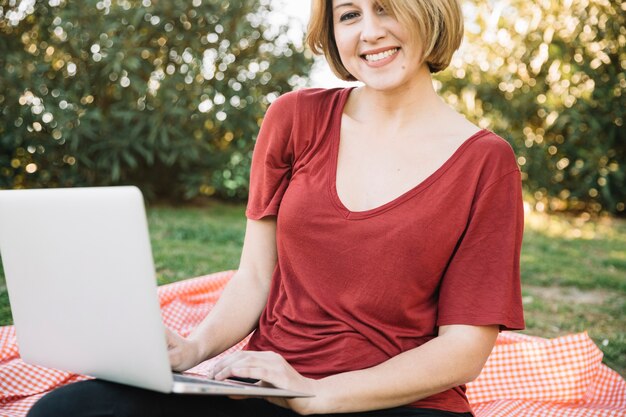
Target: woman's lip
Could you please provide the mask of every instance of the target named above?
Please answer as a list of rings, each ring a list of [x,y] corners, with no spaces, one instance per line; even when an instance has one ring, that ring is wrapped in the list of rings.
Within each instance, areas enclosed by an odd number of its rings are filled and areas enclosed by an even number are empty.
[[[393,61],[398,54],[401,48],[383,48],[385,49],[380,49],[375,53],[379,53],[391,50],[396,50],[396,52],[384,58],[377,61],[368,61],[365,54],[361,55],[361,59],[370,67],[375,68],[383,66]],[[373,53],[369,52],[368,51],[368,55]]]
[[[390,50],[396,49],[400,49],[399,47],[395,46],[391,46],[389,47],[383,47],[372,50],[369,50],[361,52],[360,56],[362,56],[376,54]]]

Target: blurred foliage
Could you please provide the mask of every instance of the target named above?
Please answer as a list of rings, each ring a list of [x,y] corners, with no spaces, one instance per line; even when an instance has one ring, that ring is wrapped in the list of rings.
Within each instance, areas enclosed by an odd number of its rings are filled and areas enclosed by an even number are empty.
[[[74,3],[58,0],[0,0],[0,188],[118,184],[129,183],[139,184],[148,195],[174,199],[216,195],[229,198],[246,197],[250,155],[258,125],[270,101],[282,93],[305,84],[311,62],[308,54],[286,36],[286,28],[268,27],[269,0],[105,0]],[[623,125],[626,105],[626,4],[623,0],[493,1],[463,0],[467,39],[449,69],[436,76],[444,98],[482,127],[491,129],[510,141],[517,153],[527,190],[538,210],[577,210],[626,214],[626,130]]]
[[[526,187],[539,210],[585,210],[593,213],[603,211],[624,215],[626,199],[626,129],[624,125],[626,101],[626,4],[621,0],[540,0],[531,2],[519,0],[477,1],[463,1],[466,20],[466,37],[460,53],[456,55],[450,68],[437,77],[445,98],[482,127],[491,129],[511,142],[518,156]]]
[[[258,126],[269,103],[280,94],[305,83],[311,59],[286,36],[286,29],[268,25],[269,0],[109,0],[73,2],[57,0],[0,0],[0,184],[0,188],[47,187],[133,183],[141,186],[148,196],[176,199],[207,195],[237,198],[246,197],[250,156]]]

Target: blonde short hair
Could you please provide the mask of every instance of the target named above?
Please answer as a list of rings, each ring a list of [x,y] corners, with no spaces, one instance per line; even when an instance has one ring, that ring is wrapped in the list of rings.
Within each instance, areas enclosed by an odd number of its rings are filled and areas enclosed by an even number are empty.
[[[453,54],[460,46],[463,35],[463,18],[459,0],[377,0],[378,5],[382,7],[409,30],[410,35],[423,44],[422,58],[427,64],[432,74],[445,69],[449,64]],[[347,70],[341,61],[334,36],[334,30],[332,0],[312,0],[312,9],[306,42],[314,53],[324,55],[334,73],[340,78],[347,81],[356,80]]]

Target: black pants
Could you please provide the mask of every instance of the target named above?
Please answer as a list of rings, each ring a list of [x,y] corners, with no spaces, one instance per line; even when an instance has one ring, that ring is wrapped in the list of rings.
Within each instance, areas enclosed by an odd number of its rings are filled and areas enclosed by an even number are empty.
[[[277,406],[260,399],[232,400],[227,397],[200,395],[165,394],[98,380],[90,380],[67,385],[59,388],[41,398],[28,413],[27,417],[148,417],[293,417],[298,413]],[[470,417],[471,413],[461,414],[435,410],[401,407],[391,409],[368,412],[341,414],[336,416],[391,417]]]

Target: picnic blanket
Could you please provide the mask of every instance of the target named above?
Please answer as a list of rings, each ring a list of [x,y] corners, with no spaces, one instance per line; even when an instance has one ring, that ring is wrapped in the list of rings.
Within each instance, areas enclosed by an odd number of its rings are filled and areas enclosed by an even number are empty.
[[[546,339],[509,332],[499,334],[495,348],[479,378],[468,385],[467,395],[478,417],[522,416],[527,417],[559,417],[626,416],[626,381],[617,373],[601,363],[602,353],[585,332],[552,339]],[[13,326],[0,327],[0,417],[22,417],[41,396],[53,388],[88,378],[83,376],[26,364],[20,359]],[[158,289],[164,323],[184,335],[189,334],[215,304],[223,288],[235,271],[227,271],[162,286]],[[208,373],[214,360],[208,360],[192,370],[199,373]],[[246,343],[245,339],[229,351],[239,349]]]

